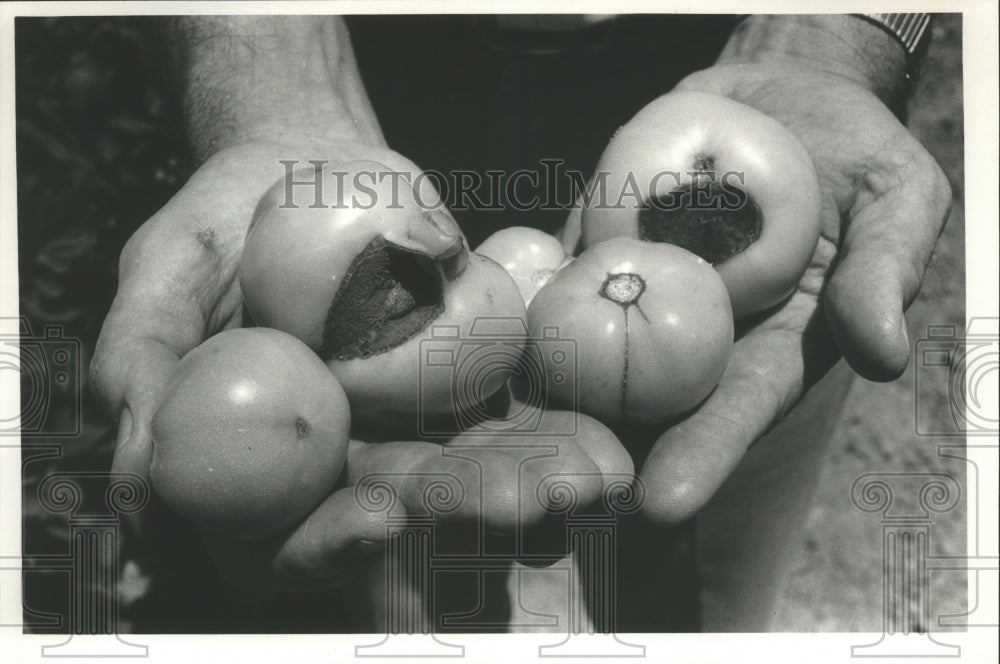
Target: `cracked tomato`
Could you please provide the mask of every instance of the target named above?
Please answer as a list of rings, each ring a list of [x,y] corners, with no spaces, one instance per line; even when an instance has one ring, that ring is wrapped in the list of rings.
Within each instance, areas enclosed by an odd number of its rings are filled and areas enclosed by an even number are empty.
[[[740,318],[776,305],[792,293],[811,260],[820,232],[820,188],[810,157],[797,138],[776,120],[746,105],[715,94],[676,90],[649,103],[615,134],[602,155],[596,170],[600,186],[608,195],[591,201],[582,211],[582,240],[585,248],[613,237],[623,236],[678,245],[701,256],[716,267],[729,290],[735,317]]]
[[[498,263],[470,251],[459,228],[426,179],[416,186],[419,171],[397,156],[388,165],[372,161],[354,161],[303,169],[277,181],[258,204],[246,241],[238,276],[247,308],[256,323],[294,334],[318,353],[345,387],[355,419],[382,426],[388,417],[406,419],[419,412],[436,416],[471,407],[500,389],[517,364],[515,353],[498,359],[493,372],[473,390],[455,388],[453,371],[427,369],[422,344],[429,341],[440,356],[450,355],[458,366],[475,345],[469,343],[479,321],[525,317],[525,308],[516,285]]]
[[[609,422],[649,425],[663,423],[695,407],[713,391],[727,365],[734,335],[733,316],[724,282],[708,262],[678,246],[617,237],[588,248],[538,292],[527,311],[531,337],[543,338],[547,329],[557,328],[560,337],[576,343],[575,375],[566,376],[568,364],[546,359],[547,391],[558,404],[578,404],[580,411]]]

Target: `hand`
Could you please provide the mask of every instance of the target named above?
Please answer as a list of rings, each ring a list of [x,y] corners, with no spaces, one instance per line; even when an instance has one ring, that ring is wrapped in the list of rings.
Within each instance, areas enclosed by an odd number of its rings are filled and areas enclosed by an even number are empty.
[[[661,435],[653,445],[640,473],[648,492],[643,512],[656,521],[674,523],[686,520],[704,506],[736,468],[746,451],[798,403],[805,391],[831,368],[842,354],[857,373],[870,380],[887,381],[897,378],[907,366],[909,347],[903,314],[918,292],[924,272],[949,211],[952,190],[939,166],[887,107],[899,97],[897,80],[902,80],[902,49],[877,28],[849,16],[754,17],[735,35],[716,65],[687,77],[676,88],[721,94],[760,110],[784,124],[804,144],[815,165],[822,191],[822,230],[812,261],[793,295],[779,307],[737,324],[737,339],[730,362],[718,388],[696,412]],[[573,252],[580,240],[580,205],[570,215],[560,237],[567,252]]]
[[[302,139],[301,145],[278,145],[262,142],[246,142],[220,150],[198,170],[168,204],[142,226],[128,242],[121,255],[119,289],[103,327],[91,367],[91,382],[96,394],[112,414],[119,417],[119,432],[112,470],[129,471],[148,479],[152,448],[151,421],[173,368],[182,356],[212,334],[243,323],[240,293],[236,275],[245,234],[258,199],[285,171],[278,160],[302,154],[310,158],[322,157],[333,159],[374,154],[386,161],[409,162],[383,148],[341,142],[336,145]],[[365,513],[343,509],[342,497],[324,503],[304,525],[308,529],[320,522],[340,523],[343,527],[328,529],[333,539],[328,547],[341,551],[362,540],[370,539],[377,525]],[[292,537],[286,549],[300,551]]]
[[[386,589],[386,565],[400,564],[388,553],[368,567],[368,576],[359,577],[363,602],[359,610],[371,616],[367,631],[393,630],[385,616],[396,615],[396,625],[418,624],[439,625],[446,606],[455,601],[464,606],[478,602],[480,618],[492,623],[505,622],[527,606],[559,617],[559,628],[566,629],[568,585],[579,585],[576,573],[530,573],[522,585],[521,570],[539,566],[539,557],[565,556],[569,548],[564,513],[580,514],[603,509],[602,501],[632,500],[633,462],[612,432],[592,418],[567,411],[547,411],[537,430],[515,433],[512,425],[505,431],[503,417],[529,422],[536,414],[515,399],[498,409],[501,419],[467,429],[442,446],[423,442],[392,442],[353,443],[349,461],[348,481],[363,491],[366,476],[394,483],[394,492],[410,513],[426,515],[435,494],[450,504],[445,514],[439,506],[433,508],[437,546],[447,550],[450,542],[462,541],[463,552],[470,546],[481,555],[510,556],[512,543],[525,558],[510,561],[505,594],[486,591],[475,579],[456,576],[437,588],[436,600],[419,596],[426,585],[396,577],[398,585]],[[431,491],[440,481],[461,491]],[[405,549],[399,553],[413,564]],[[434,615],[422,615],[429,608]],[[571,559],[561,564],[572,566]]]
[[[241,300],[236,276],[245,235],[255,207],[264,192],[285,173],[280,159],[342,159],[371,155],[412,166],[387,148],[364,92],[344,23],[335,17],[197,17],[172,20],[169,37],[184,90],[183,97],[191,145],[202,164],[182,189],[128,241],[120,258],[119,287],[95,349],[90,378],[97,396],[120,421],[114,468],[147,475],[150,458],[150,423],[167,378],[180,357],[216,331],[242,325]]]
[[[310,148],[254,143],[224,149],[211,158],[164,208],[139,229],[122,253],[119,291],[103,328],[92,366],[92,385],[112,412],[121,413],[120,434],[112,468],[148,477],[152,448],[150,423],[170,374],[181,357],[213,333],[243,323],[239,286],[235,278],[246,229],[258,199],[284,171],[277,159],[300,153],[337,159],[372,158],[400,171],[415,172],[415,165],[385,148],[353,144],[323,145],[315,142]],[[474,427],[453,439],[448,445],[469,447],[456,456],[443,456],[441,445],[424,442],[351,442],[345,474],[347,485],[332,494],[290,533],[250,544],[205,532],[205,539],[219,567],[233,583],[245,587],[311,590],[339,585],[352,577],[357,563],[379,550],[386,533],[384,513],[367,511],[355,497],[354,486],[368,474],[387,475],[399,498],[398,512],[425,510],[425,494],[444,473],[458,480],[466,497],[451,516],[458,519],[482,519],[485,528],[505,532],[539,523],[547,506],[534,499],[534,492],[547,474],[564,471],[580,475],[575,487],[585,503],[600,499],[602,471],[632,474],[632,463],[611,433],[591,419],[579,416],[576,436],[499,436]],[[517,454],[494,447],[505,442],[526,446],[553,446],[553,455],[523,464]],[[552,413],[550,417],[571,418],[571,413]]]
[[[231,583],[240,587],[262,590],[309,591],[339,586],[369,573],[381,579],[384,569],[371,569],[366,559],[382,549],[387,533],[386,514],[398,519],[408,514],[435,514],[436,527],[447,527],[448,523],[473,524],[473,536],[526,534],[536,530],[565,498],[554,485],[561,480],[570,482],[577,504],[584,508],[597,503],[630,480],[633,470],[632,460],[609,429],[589,417],[565,411],[549,411],[540,430],[513,435],[508,431],[497,435],[498,420],[487,427],[474,425],[443,445],[420,441],[390,442],[351,440],[341,488],[332,493],[313,513],[287,533],[262,541],[245,542],[203,531],[203,535],[213,559]],[[505,416],[524,415],[525,405],[511,399]],[[383,596],[372,597],[376,621],[384,614]],[[406,601],[394,592],[412,593],[413,588],[393,588],[395,601]],[[573,431],[571,435],[551,435],[557,431]],[[554,534],[565,540],[565,528]],[[424,605],[414,601],[412,608]],[[381,584],[367,581],[374,588]]]
[[[904,371],[910,353],[903,314],[917,294],[927,264],[947,216],[951,198],[950,186],[936,162],[859,77],[819,69],[797,58],[763,58],[758,61],[719,64],[684,79],[676,89],[699,90],[727,96],[773,116],[799,138],[813,159],[822,190],[822,231],[812,262],[791,298],[777,308],[749,321],[740,329],[729,366],[716,391],[694,414],[659,436],[641,472],[649,494],[644,511],[656,520],[673,523],[686,519],[704,506],[737,466],[747,449],[787,413],[842,354],[857,373],[870,380],[892,381]]]
[[[148,478],[152,449],[151,422],[170,374],[181,357],[214,332],[244,323],[236,275],[247,228],[260,196],[284,173],[280,159],[343,159],[371,157],[409,169],[411,164],[386,148],[354,64],[353,54],[343,21],[332,17],[201,17],[172,20],[170,37],[184,83],[184,101],[192,147],[204,163],[168,204],[142,226],[128,242],[120,259],[119,288],[102,330],[91,366],[91,383],[97,396],[120,423],[113,468]],[[249,555],[216,555],[225,574],[240,585],[293,585],[304,568],[334,584],[342,566],[373,548],[384,534],[383,520],[363,511],[344,493],[337,493],[317,508],[293,533],[240,549]],[[215,553],[223,551],[228,543],[210,534],[205,539]]]
[[[113,468],[148,477],[152,446],[150,423],[170,374],[182,356],[212,334],[244,323],[237,273],[247,227],[260,196],[284,173],[280,159],[377,160],[395,171],[417,172],[414,164],[387,149],[360,80],[343,21],[334,17],[202,17],[176,22],[174,34],[186,80],[185,100],[195,152],[206,161],[178,194],[131,237],[121,256],[119,289],[99,339],[91,368],[94,391],[120,423]],[[507,532],[518,524],[530,526],[542,520],[548,503],[522,500],[520,488],[532,494],[544,476],[554,471],[582,474],[576,488],[582,503],[598,499],[604,472],[632,473],[631,461],[611,433],[594,421],[580,417],[575,437],[525,436],[495,438],[473,428],[450,443],[470,447],[458,457],[444,457],[441,445],[419,442],[351,442],[341,487],[287,534],[247,544],[204,532],[206,544],[225,576],[241,587],[313,590],[339,585],[352,577],[357,564],[379,549],[386,533],[384,512],[369,512],[356,500],[354,485],[372,473],[388,476],[398,499],[396,513],[425,509],[425,495],[442,472],[457,478],[467,495],[453,514],[458,518],[480,518],[488,530]],[[499,441],[543,446],[555,453],[522,466],[520,457],[494,448]]]

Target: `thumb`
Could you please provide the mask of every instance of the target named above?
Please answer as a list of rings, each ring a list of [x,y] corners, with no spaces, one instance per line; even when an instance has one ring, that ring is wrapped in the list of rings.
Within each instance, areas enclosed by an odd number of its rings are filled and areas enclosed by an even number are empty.
[[[119,290],[103,325],[90,367],[90,385],[98,401],[120,423],[112,468],[113,472],[131,472],[148,479],[152,450],[151,421],[160,403],[169,378],[180,358],[204,338],[205,318],[193,295],[188,295],[183,283],[198,283],[171,277],[180,273],[198,280],[205,272],[168,250],[159,250],[142,230],[126,246],[121,258]],[[164,271],[163,261],[173,261],[173,269]]]
[[[854,370],[869,380],[887,381],[897,378],[905,369],[909,355],[909,345],[903,313],[916,296],[936,242],[946,219],[951,200],[951,190],[946,178],[931,156],[921,150],[909,160],[910,170],[896,185],[881,192],[874,186],[859,193],[844,239],[839,262],[830,280],[825,297],[826,314],[832,332],[846,359]],[[866,185],[892,179],[888,173],[873,175],[866,179]]]
[[[111,472],[127,472],[134,473],[148,480],[152,451],[151,421],[162,398],[162,392],[180,356],[161,342],[152,339],[118,339],[113,342],[102,342],[91,365],[91,380],[98,398],[118,417],[118,434]]]

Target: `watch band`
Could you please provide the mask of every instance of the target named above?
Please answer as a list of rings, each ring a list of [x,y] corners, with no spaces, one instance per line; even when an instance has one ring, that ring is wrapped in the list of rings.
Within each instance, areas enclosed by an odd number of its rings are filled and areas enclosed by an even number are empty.
[[[907,53],[908,77],[912,78],[919,68],[931,36],[931,15],[926,13],[877,13],[875,14],[859,14],[855,15],[877,25],[897,39]]]
[[[895,36],[902,44],[911,57],[919,52],[922,45],[926,43],[925,36],[929,39],[930,34],[929,29],[931,18],[930,14],[922,13],[876,13],[874,14],[862,14],[862,16],[879,25]]]

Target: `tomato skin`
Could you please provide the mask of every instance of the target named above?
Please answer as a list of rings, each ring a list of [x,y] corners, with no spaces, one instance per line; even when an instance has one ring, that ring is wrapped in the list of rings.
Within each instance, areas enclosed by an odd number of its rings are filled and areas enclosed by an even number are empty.
[[[420,412],[425,415],[443,415],[472,406],[500,389],[517,366],[517,353],[491,355],[494,370],[485,382],[472,385],[456,382],[456,372],[479,347],[476,343],[482,321],[486,322],[486,335],[497,328],[489,324],[494,321],[518,322],[522,331],[526,312],[516,285],[499,264],[484,256],[470,252],[468,265],[460,280],[444,290],[445,304],[443,312],[433,324],[405,343],[387,352],[362,359],[328,361],[328,366],[341,381],[350,399],[352,412],[359,421],[379,425]],[[428,351],[431,347],[437,352],[452,353],[454,370],[428,366]],[[512,348],[524,347],[524,333],[509,333],[510,325],[503,327],[504,344]],[[454,336],[454,341],[441,340],[441,332]]]
[[[733,320],[728,294],[720,277],[708,263],[687,251],[673,245],[618,238],[594,245],[556,275],[534,298],[528,311],[529,331],[534,338],[541,335],[545,327],[558,326],[560,338],[576,341],[576,376],[561,380],[554,377],[567,369],[546,359],[547,389],[557,403],[572,404],[577,398],[580,411],[605,421],[645,425],[661,424],[695,407],[714,389],[726,367],[733,342]],[[619,294],[637,294],[634,304],[625,306],[604,296],[609,286]]]
[[[614,200],[621,191],[630,191],[629,178],[634,178],[643,197],[664,195],[682,185],[690,184],[699,165],[711,163],[711,171],[720,179],[729,172],[760,210],[762,221],[760,236],[749,247],[716,265],[729,291],[737,319],[771,307],[790,295],[808,266],[819,238],[821,202],[818,180],[809,155],[799,141],[782,124],[752,108],[722,96],[692,91],[673,91],[648,104],[614,135],[599,161],[596,173],[607,173],[607,190]],[[638,208],[641,202],[629,194],[617,209],[613,204],[587,206],[582,213],[582,240],[585,248],[613,237],[640,237]]]
[[[514,226],[503,229],[490,236],[476,249],[477,253],[487,256],[501,265],[513,278],[527,306],[539,289],[545,285],[559,269],[572,260],[565,252],[559,240],[553,236],[534,228]]]
[[[458,332],[452,343],[435,340],[435,347],[461,357],[477,318],[520,318],[522,330],[526,309],[514,282],[496,262],[469,252],[466,240],[425,179],[418,195],[404,179],[364,177],[361,188],[353,185],[360,173],[398,173],[404,167],[373,162],[347,162],[326,168],[322,175],[326,207],[311,207],[312,196],[302,196],[298,208],[282,207],[285,197],[285,178],[277,181],[258,206],[245,245],[239,276],[245,304],[257,324],[292,333],[321,355],[346,390],[356,421],[375,426],[384,424],[383,418],[401,416],[404,420],[421,410],[426,414],[445,414],[470,404],[455,399],[455,386],[446,372],[423,372],[422,343],[431,339],[435,331],[448,327]],[[420,272],[425,279],[432,272],[439,284],[442,309],[424,326],[394,340],[394,345],[371,354],[339,356],[324,349],[324,333],[333,303],[350,276],[355,259],[377,238],[425,260]],[[477,386],[481,399],[498,390],[517,365],[514,356],[483,384]],[[312,178],[311,170],[293,173],[296,182]],[[414,165],[408,172],[412,179],[419,171]],[[333,169],[348,175],[339,178],[332,176]]]
[[[412,190],[405,182],[386,177],[373,187],[367,174],[399,173],[391,167],[376,161],[349,161],[326,166],[322,171],[322,206],[314,207],[313,191],[294,191],[290,201],[286,200],[285,178],[280,178],[261,199],[248,232],[239,269],[239,278],[245,304],[256,324],[292,333],[316,351],[320,349],[327,312],[353,261],[371,241],[379,237],[419,254],[436,257],[464,245],[464,239],[457,225],[444,208],[422,210]],[[315,168],[295,170],[291,176],[296,183],[314,178]],[[429,194],[424,202],[430,207],[438,203]],[[334,177],[333,170],[344,175]]]
[[[221,332],[187,354],[179,363],[166,388],[164,398],[151,423],[154,447],[150,473],[155,490],[172,509],[206,528],[242,539],[257,539],[277,533],[305,515],[332,491],[344,465],[349,440],[351,416],[346,395],[336,379],[308,347],[286,333],[264,328],[246,328]]]

